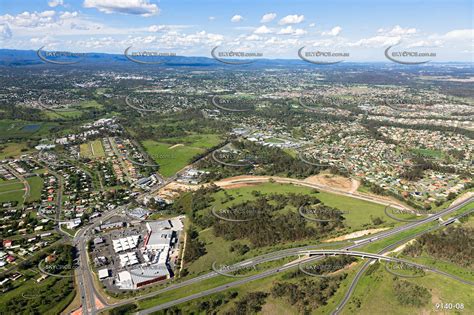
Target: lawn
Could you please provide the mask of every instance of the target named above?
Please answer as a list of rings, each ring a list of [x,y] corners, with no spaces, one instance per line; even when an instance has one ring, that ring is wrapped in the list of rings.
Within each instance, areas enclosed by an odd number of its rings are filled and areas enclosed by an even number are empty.
[[[81,144],[80,145],[80,156],[83,157],[87,158],[91,158],[93,154],[92,153],[91,147],[90,147],[89,143],[83,143]]]
[[[43,180],[40,176],[36,176],[27,178],[30,186],[30,195],[28,199],[27,197],[27,202],[38,201],[41,199],[41,191],[43,187]]]
[[[364,225],[372,223],[370,216],[376,217],[380,217],[386,222],[380,226],[395,225],[397,222],[385,216],[384,211],[385,206],[375,203],[346,196],[321,191],[314,195],[328,206],[337,208],[349,212],[343,216],[346,218],[345,223],[351,230],[355,231],[366,228]],[[288,184],[266,183],[255,186],[250,186],[227,190],[228,195],[229,194],[236,198],[227,204],[216,202],[213,206],[220,207],[227,207],[233,204],[241,203],[246,200],[252,200],[256,198],[252,195],[252,191],[256,190],[264,194],[276,193],[285,194],[292,193],[311,194],[315,189]],[[216,201],[224,200],[224,191],[221,191],[216,194]]]
[[[24,189],[24,185],[18,180],[13,180],[9,181],[4,181],[0,183],[0,203],[13,201],[17,201],[19,205],[21,205],[23,201]]]
[[[92,158],[98,158],[105,157],[105,152],[102,143],[100,139],[96,139],[96,140],[85,143],[80,144],[80,153],[81,157]]]
[[[18,180],[12,180],[10,181],[4,181],[0,183],[0,202],[14,201],[18,201],[19,205],[21,205],[23,201],[23,196],[25,191],[23,183]],[[43,185],[43,181],[41,177],[36,176],[27,178],[27,180],[30,186],[30,195],[27,199],[28,202],[40,200],[41,196],[41,192]]]
[[[237,292],[238,296],[230,303],[222,305],[217,310],[218,314],[224,313],[232,308],[235,302],[239,301],[242,297],[251,292],[263,291],[269,293],[275,281],[284,281],[289,273],[297,270],[296,266],[291,271],[274,275],[261,279],[243,284],[218,293],[178,305],[185,315],[197,311],[197,306],[200,302],[214,300],[226,296],[228,292]],[[209,289],[233,280],[235,281],[239,279],[227,278],[220,276],[215,278],[203,281],[198,284],[191,286],[185,290],[181,289],[173,290],[155,298],[144,301],[138,303],[141,309],[148,308],[168,301],[186,296]],[[346,270],[348,277],[342,281],[339,288],[333,296],[329,299],[327,304],[316,309],[311,313],[316,314],[329,314],[335,307],[343,296],[360,266],[360,263]],[[286,300],[273,298],[269,294],[260,314],[300,314],[297,308],[289,304]]]
[[[201,292],[202,291],[221,285],[234,281],[236,280],[233,278],[222,276],[217,276],[206,280],[200,281],[198,285],[190,286],[184,290],[181,288],[175,289],[159,295],[155,297],[141,301],[139,302],[139,306],[142,310],[153,306],[167,302],[189,295]]]
[[[94,157],[105,157],[105,152],[102,143],[100,139],[95,139],[97,140],[92,141],[91,145]]]
[[[365,224],[371,224],[370,215],[382,217],[385,216],[383,212],[384,206],[370,202],[324,192],[314,193],[315,190],[310,188],[287,184],[270,183],[258,184],[260,185],[236,188],[218,192],[214,194],[214,202],[212,206],[222,209],[249,200],[254,200],[256,197],[252,195],[252,191],[256,190],[263,194],[277,193],[282,194],[294,193],[301,194],[312,194],[329,206],[348,211],[350,213],[343,215],[346,219],[344,222],[347,228],[326,236],[323,239],[341,235],[368,228]],[[214,235],[212,228],[199,231],[199,237],[206,245],[206,249],[207,253],[192,263],[186,266],[190,272],[198,274],[209,269],[213,261],[229,263],[244,259],[236,253],[230,252],[229,248],[232,243]],[[284,243],[273,246],[264,247],[250,250],[245,256],[246,258],[274,250],[320,243],[322,239],[307,240]],[[394,225],[401,224],[387,217],[384,217],[385,223],[379,226]],[[226,192],[235,199],[227,202],[222,202],[228,198],[224,196]],[[290,206],[282,210],[283,212],[290,211],[296,211],[298,210]],[[246,239],[237,241],[249,245]],[[210,208],[197,213],[202,214]],[[329,242],[327,247],[331,246]]]
[[[17,179],[13,179],[15,180],[4,181],[0,183],[0,193],[8,192],[9,191],[22,190],[24,187],[23,183],[22,183]]]
[[[342,314],[391,314],[395,315],[402,314],[432,314],[437,313],[435,303],[464,303],[464,312],[468,313],[472,313],[474,309],[474,299],[472,299],[472,287],[441,275],[434,274],[429,272],[423,277],[410,279],[406,278],[404,280],[418,284],[428,289],[432,296],[431,300],[425,305],[421,307],[407,306],[401,305],[396,298],[394,293],[393,286],[394,276],[385,271],[382,265],[370,275],[364,275],[359,282],[351,299],[342,312]],[[360,307],[355,306],[360,303]]]
[[[204,230],[199,233],[199,239],[206,244],[206,249],[207,253],[191,264],[187,266],[190,273],[194,273],[198,274],[204,271],[211,270],[212,262],[223,263],[228,263],[232,261],[240,260],[242,257],[236,252],[230,252],[229,247],[230,249],[231,242],[225,240],[221,237],[215,237],[211,228]],[[250,245],[250,242],[240,241],[240,243]]]
[[[162,139],[158,142],[153,140],[146,140],[141,143],[149,155],[156,163],[160,165],[160,173],[166,177],[170,177],[189,164],[192,158],[210,148],[216,145],[220,142],[220,136],[213,134],[203,134],[201,135],[190,135],[186,137]]]
[[[93,100],[87,100],[89,101],[84,101],[80,103],[80,108],[87,109],[102,109],[103,107],[103,105],[99,104],[97,101]]]
[[[451,274],[467,280],[474,281],[474,271],[464,267],[459,266],[456,264],[433,257],[424,252],[421,256],[417,257],[405,256],[399,256],[402,258],[419,263],[424,265],[433,267],[439,270],[444,271]]]
[[[9,143],[0,144],[0,159],[4,159],[12,157],[15,158],[27,153],[31,150],[27,147],[26,143],[20,142],[22,143],[13,143],[9,142]]]
[[[419,155],[430,158],[442,158],[444,154],[443,153],[442,151],[429,149],[416,148],[418,149],[413,149],[412,152]]]
[[[48,110],[44,110],[44,113],[47,118],[52,119],[62,119],[66,118],[67,119],[71,119],[80,117],[83,113],[79,110],[74,108],[68,108],[66,109],[62,109]]]

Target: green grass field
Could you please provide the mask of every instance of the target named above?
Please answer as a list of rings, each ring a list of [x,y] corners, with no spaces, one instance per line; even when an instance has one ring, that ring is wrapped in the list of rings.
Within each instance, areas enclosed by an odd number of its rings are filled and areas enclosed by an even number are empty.
[[[17,201],[21,205],[23,201],[23,197],[25,192],[23,183],[18,180],[13,180],[9,181],[4,181],[0,183],[0,203],[10,201]],[[26,178],[30,186],[30,195],[26,201],[29,202],[36,201],[40,200],[41,196],[41,192],[43,185],[43,181],[41,177],[34,177]]]
[[[80,145],[80,155],[81,157],[90,158],[92,157],[92,151],[90,146],[89,143],[83,143],[81,144]]]
[[[433,257],[425,253],[423,253],[420,257],[400,256],[405,259],[412,261],[417,262],[424,265],[433,267],[439,270],[444,271],[451,274],[467,280],[474,281],[474,271],[467,268],[462,267],[450,262],[441,260]]]
[[[81,103],[73,105],[67,108],[59,108],[54,110],[44,110],[43,113],[48,119],[71,119],[78,118],[85,112],[95,109],[103,109],[103,105],[98,103],[94,100],[90,100],[86,101],[82,101]]]
[[[429,149],[425,149],[417,148],[418,149],[413,149],[412,152],[419,155],[431,158],[442,158],[444,155],[442,151]]]
[[[0,193],[17,190],[20,190],[24,188],[24,185],[17,179],[14,180],[4,181],[1,183],[0,184]]]
[[[19,143],[16,142],[14,143],[9,142],[9,143],[0,144],[0,159],[13,158],[19,157],[19,156],[27,153],[31,151],[32,150],[27,147],[26,143],[21,142]]]
[[[80,110],[73,108],[69,108],[67,109],[59,109],[52,111],[54,110],[44,110],[44,115],[49,119],[64,119],[64,118],[68,119],[72,119],[80,117],[82,113]]]
[[[99,104],[97,101],[93,100],[87,100],[89,101],[85,101],[81,102],[80,107],[82,109],[92,109],[90,108],[97,109],[102,109],[103,107],[103,105]]]
[[[349,213],[343,216],[347,219],[343,222],[347,227],[324,238],[330,238],[369,228],[373,228],[370,216],[384,217],[385,222],[376,228],[387,226],[393,226],[402,224],[384,216],[383,212],[384,206],[366,201],[324,192],[314,193],[314,189],[289,184],[267,183],[255,186],[242,187],[218,192],[214,194],[215,201],[211,207],[224,208],[241,203],[247,200],[253,200],[257,198],[251,192],[257,190],[263,194],[277,193],[282,194],[294,193],[305,194],[312,194],[321,200],[325,204],[339,209],[348,211]],[[199,235],[200,240],[206,243],[206,254],[187,266],[188,270],[192,273],[198,274],[208,270],[213,261],[230,263],[242,259],[238,254],[229,250],[232,243],[220,237],[215,237],[211,228],[200,231]],[[304,240],[255,249],[250,250],[244,257],[251,257],[268,251],[286,248],[320,243],[320,240]],[[224,203],[226,192],[235,199]],[[290,206],[281,211],[292,211],[297,212],[297,209]],[[198,215],[211,210],[209,208],[201,211]],[[246,240],[239,240],[240,243],[249,244]]]
[[[196,311],[197,305],[202,301],[210,300],[225,296],[230,291],[238,293],[238,296],[232,301],[236,302],[243,296],[251,292],[261,291],[269,293],[275,281],[285,281],[285,277],[291,272],[286,272],[254,281],[249,282],[239,286],[231,288],[227,290],[185,303],[178,306],[186,315]],[[178,298],[203,291],[238,279],[227,278],[220,276],[215,278],[203,281],[184,290],[182,289],[172,290],[168,298],[168,292],[161,296],[138,303],[141,310],[147,308]],[[361,264],[360,263],[353,266],[345,271],[349,275],[341,283],[339,288],[329,300],[327,304],[314,310],[311,314],[329,314],[336,306],[346,291]],[[267,315],[280,314],[296,315],[300,313],[298,309],[282,299],[277,299],[273,298],[269,295],[262,309],[258,314],[265,314]],[[235,303],[230,303],[222,306],[218,309],[218,313],[221,314],[229,310]],[[292,272],[297,270],[296,266],[290,271]]]
[[[98,158],[105,157],[105,152],[102,143],[100,139],[97,139],[92,141],[85,143],[80,144],[80,153],[81,157],[90,158]]]
[[[213,134],[204,134],[200,135],[192,135],[180,138],[163,139],[159,142],[152,140],[146,140],[141,143],[147,152],[160,166],[160,172],[163,176],[168,177],[173,175],[184,167],[189,164],[191,159],[198,154],[205,152],[205,150],[214,146],[220,142],[220,136]]]
[[[394,293],[393,286],[394,276],[385,271],[382,265],[377,270],[370,275],[364,275],[359,282],[351,299],[342,312],[343,315],[356,314],[391,314],[395,315],[402,314],[440,314],[436,310],[436,303],[464,303],[464,310],[459,314],[472,314],[474,310],[474,300],[471,286],[464,284],[441,275],[434,274],[428,272],[424,277],[408,279],[406,277],[405,280],[418,284],[428,289],[432,296],[431,300],[425,305],[421,307],[407,306],[401,305],[396,298]],[[360,304],[360,308],[356,306]],[[453,313],[457,312],[451,311]]]
[[[0,183],[0,203],[13,201],[17,201],[19,205],[21,205],[23,201],[24,191],[24,185],[18,180],[12,180],[8,181],[4,181]]]
[[[94,157],[103,157],[105,156],[105,152],[102,143],[100,139],[97,139],[93,141],[92,140],[91,145]]]
[[[326,205],[337,208],[349,212],[343,216],[346,218],[345,223],[351,230],[356,231],[364,228],[368,224],[372,224],[370,216],[377,217],[381,217],[386,223],[380,226],[391,226],[398,223],[386,216],[383,211],[385,206],[367,201],[346,196],[338,195],[331,193],[321,191],[314,195]],[[290,193],[311,194],[315,189],[305,187],[287,184],[269,183],[264,183],[257,186],[250,186],[227,190],[228,194],[232,195],[235,199],[223,205],[219,200],[224,200],[224,191],[217,192],[215,196],[216,202],[213,206],[220,207],[227,207],[231,205],[240,203],[246,200],[253,200],[257,197],[252,196],[252,191],[257,190],[263,194],[279,193],[284,194]],[[405,217],[401,215],[399,217]]]
[[[37,176],[33,177],[27,178],[28,183],[29,181],[30,189],[30,195],[28,199],[27,197],[27,202],[38,201],[41,199],[41,191],[43,187],[43,180],[40,176]]]

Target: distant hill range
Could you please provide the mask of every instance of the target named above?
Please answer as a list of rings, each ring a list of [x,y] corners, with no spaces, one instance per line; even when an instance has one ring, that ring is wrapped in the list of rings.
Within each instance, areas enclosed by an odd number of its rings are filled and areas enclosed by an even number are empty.
[[[0,49],[0,66],[22,66],[43,65],[48,64],[40,59],[35,50],[22,50]],[[153,60],[163,61],[163,63],[158,65],[147,65],[150,66],[165,66],[178,67],[182,66],[201,67],[207,67],[220,66],[235,67],[235,65],[226,65],[210,57],[196,57],[174,56],[172,57],[157,57]],[[92,53],[86,53],[84,58],[75,65],[96,65],[100,64],[105,65],[123,65],[127,64],[134,65],[141,65],[128,60],[124,54]],[[279,65],[285,67],[289,65],[298,65],[305,66],[306,62],[299,60],[275,59],[259,59],[252,63],[244,65],[239,65],[239,67],[266,66],[270,65],[275,66]],[[47,58],[53,60],[57,60],[54,58]],[[56,59],[60,61],[65,59]]]
[[[425,70],[429,69],[436,72],[446,70],[446,66],[456,72],[472,71],[473,67],[473,63],[442,63],[432,62],[417,66],[410,66],[402,65],[388,61],[378,62],[353,62],[345,61],[340,63],[328,65],[318,65],[306,62],[299,59],[257,59],[253,62],[248,64],[231,65],[220,62],[213,58],[209,57],[188,57],[184,56],[162,57],[155,57],[164,63],[144,65],[130,61],[124,54],[119,54],[97,53],[92,52],[86,54],[79,62],[68,66],[73,67],[104,69],[105,68],[125,67],[138,68],[183,68],[190,67],[198,69],[231,69],[235,70],[244,69],[256,69],[260,68],[275,69],[287,69],[291,70],[304,69],[316,69],[322,72],[334,70],[355,71],[373,68],[407,72]],[[26,50],[0,49],[0,67],[52,67],[61,67],[61,65],[55,65],[44,61],[39,58],[36,50]],[[49,60],[63,60],[65,59],[48,57]]]

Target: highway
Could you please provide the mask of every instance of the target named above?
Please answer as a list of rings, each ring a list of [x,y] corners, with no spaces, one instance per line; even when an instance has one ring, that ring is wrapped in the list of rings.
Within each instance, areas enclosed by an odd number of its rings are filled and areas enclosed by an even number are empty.
[[[345,305],[346,305],[355,289],[358,282],[367,269],[371,262],[370,260],[366,262],[358,272],[352,282],[348,290],[343,298],[332,314],[333,315],[338,315]],[[450,224],[453,220],[448,220],[438,225],[430,228],[429,228],[410,237],[411,240],[423,234],[425,234],[446,226]],[[409,240],[404,239],[397,242],[389,245],[384,248],[377,253],[381,254],[386,253]],[[474,212],[474,209],[469,210],[452,218],[455,220]],[[441,273],[448,277],[453,278],[454,276],[441,271],[438,273]],[[464,283],[472,285],[472,282],[461,279]]]
[[[151,308],[138,312],[139,315],[146,315],[161,310],[205,296],[223,291],[236,286],[240,285],[286,271],[298,265],[303,262],[309,262],[320,259],[326,255],[343,255],[364,258],[370,258],[382,261],[401,263],[419,268],[450,277],[466,284],[474,286],[474,282],[471,282],[438,270],[434,268],[411,262],[407,260],[386,256],[364,252],[341,250],[309,250],[307,251],[302,251],[298,254],[319,255],[319,257],[314,258],[310,258],[287,264],[282,267],[274,268],[261,273],[254,275],[223,285],[194,294],[166,303],[161,304]],[[371,263],[370,261],[365,264]]]
[[[226,290],[231,287],[237,286],[254,280],[261,279],[297,266],[301,261],[297,263],[291,263],[281,267],[268,270],[259,274],[240,279],[236,281],[186,297],[156,306],[146,310],[140,311],[139,314],[147,314],[192,300],[198,298],[211,294]],[[474,200],[473,196],[463,202],[455,206],[449,207],[419,222],[410,223],[388,231],[381,232],[359,240],[356,244],[345,247],[341,251],[351,253],[351,249],[363,246],[372,242],[384,239],[403,232],[424,224],[434,221],[443,216],[459,209]],[[274,260],[290,256],[291,251],[295,255],[312,252],[305,249],[295,248],[286,250],[284,254],[279,252],[271,259]],[[447,221],[433,228],[430,228],[425,231],[414,236],[411,236],[401,241],[394,243],[398,246],[401,243],[420,235],[441,227],[446,226]],[[461,280],[467,284],[474,285],[470,282],[462,279],[432,268],[423,266],[424,269],[439,273],[450,277],[457,280]],[[348,292],[352,292],[363,273],[359,271]],[[336,310],[340,311],[347,302],[348,298],[345,302],[340,304]],[[304,260],[304,262],[321,259],[321,256]],[[393,243],[385,248],[381,252],[387,251],[395,245]],[[210,277],[213,273],[215,277],[217,273],[213,272],[204,276]],[[363,268],[366,268],[371,261],[365,263]],[[136,300],[140,300],[147,297],[143,296]],[[369,257],[369,253],[363,253]],[[470,214],[474,209],[468,211]],[[159,294],[164,292],[156,291]],[[257,258],[252,259],[257,262]],[[244,261],[239,264],[245,264]]]
[[[103,217],[98,217],[94,222],[79,230],[76,234],[73,241],[78,250],[80,262],[80,267],[76,271],[76,275],[77,283],[80,289],[83,314],[97,314],[96,303],[96,297],[99,301],[107,307],[108,303],[95,287],[93,279],[93,272],[89,267],[89,263],[87,249],[88,234],[92,235],[91,231],[103,222],[112,217],[117,215],[120,211],[124,210],[124,206],[120,206],[104,215]]]
[[[162,289],[137,297],[122,300],[118,303],[108,304],[105,299],[99,294],[94,285],[93,276],[93,272],[89,268],[86,246],[87,239],[86,234],[99,224],[97,222],[84,227],[77,232],[74,238],[74,242],[78,248],[80,256],[80,268],[76,271],[77,282],[80,290],[83,309],[83,314],[96,314],[95,298],[97,297],[105,306],[101,311],[113,308],[118,306],[156,296],[165,292],[187,286],[219,275],[218,273],[212,272],[181,282],[170,285]],[[455,206],[448,208],[421,220],[403,225],[390,230],[378,233],[358,240],[351,245],[351,242],[341,242],[340,245],[347,245],[342,249],[349,250],[363,246],[372,242],[387,238],[413,228],[436,220],[440,217],[455,211],[474,199],[473,197]],[[328,243],[324,244],[314,245],[296,248],[292,248],[271,253],[252,258],[238,263],[232,266],[237,269],[240,265],[251,263],[255,265],[259,263],[280,259],[286,257],[300,255],[316,248],[335,245],[338,243]],[[294,184],[314,188],[380,204],[387,205],[394,202],[380,198],[348,192],[298,180],[286,178],[272,177],[276,182]],[[198,296],[194,296],[188,300],[196,298],[209,294],[219,292],[215,290],[225,290],[231,286],[236,286],[253,280],[267,277],[275,273],[281,272],[294,267],[298,264],[290,264],[283,267],[267,271],[260,274],[245,278],[211,290],[200,292]],[[141,200],[147,195],[151,195],[159,189],[165,186],[176,179],[179,174],[187,168],[184,168],[174,176],[157,185],[149,192],[140,196],[137,200]],[[255,183],[268,181],[268,178],[255,178],[239,179],[228,181],[229,184],[238,183]],[[117,214],[121,207],[105,214],[99,221],[104,221]],[[182,303],[180,299],[169,303],[157,306],[161,309],[169,307],[169,304],[176,305]],[[311,257],[307,261],[321,259],[321,257]]]

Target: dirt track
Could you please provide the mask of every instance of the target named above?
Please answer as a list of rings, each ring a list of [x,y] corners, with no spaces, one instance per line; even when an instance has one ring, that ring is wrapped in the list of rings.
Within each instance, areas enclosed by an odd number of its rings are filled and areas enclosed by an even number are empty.
[[[330,183],[337,183],[335,187],[321,184],[321,175],[309,177],[303,180],[282,177],[270,176],[241,175],[224,179],[213,183],[224,189],[232,189],[247,186],[251,186],[269,182],[271,180],[277,183],[287,184],[291,184],[318,189],[319,190],[347,196],[354,198],[373,202],[385,205],[391,204],[406,209],[407,207],[396,200],[386,197],[361,193],[357,192],[358,182],[350,179],[332,178],[328,181],[326,176],[322,181],[327,184]],[[194,190],[210,184],[194,185],[190,185],[173,182],[158,191],[157,195],[161,196],[166,199],[172,199],[181,192],[186,191]]]

